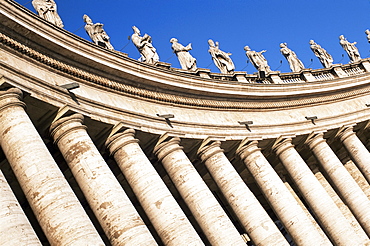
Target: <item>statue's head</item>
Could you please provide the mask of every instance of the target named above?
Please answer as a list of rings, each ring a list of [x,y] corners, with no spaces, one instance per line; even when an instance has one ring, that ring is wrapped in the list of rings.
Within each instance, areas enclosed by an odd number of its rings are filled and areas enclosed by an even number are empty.
[[[139,35],[140,35],[140,31],[136,26],[132,26],[132,28],[134,32],[135,33]]]
[[[370,30],[368,29],[366,30],[365,31],[366,34],[370,34]]]
[[[170,43],[178,42],[179,41],[175,38],[171,38],[170,41]]]
[[[91,19],[88,15],[84,14],[83,19],[86,24],[92,24],[92,20]]]
[[[344,40],[344,35],[340,35],[339,38],[340,40]]]
[[[209,46],[210,46],[214,47],[215,45],[213,40],[211,39],[209,39],[208,42]]]
[[[315,43],[315,41],[314,40],[310,40],[309,43],[309,44],[314,45]]]
[[[287,43],[281,43],[280,46],[280,48],[284,48],[287,47]]]
[[[246,51],[250,51],[251,50],[249,46],[245,46],[244,49]]]

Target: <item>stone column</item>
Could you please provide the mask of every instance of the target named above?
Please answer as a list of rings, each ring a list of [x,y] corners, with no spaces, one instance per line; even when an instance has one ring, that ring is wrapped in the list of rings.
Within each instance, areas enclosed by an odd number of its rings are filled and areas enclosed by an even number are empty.
[[[273,149],[276,153],[304,198],[321,223],[322,226],[334,243],[341,245],[361,245],[361,241],[355,232],[334,202],[326,192],[299,154],[294,148],[289,137],[274,144]]]
[[[232,208],[236,215],[255,245],[289,245],[274,223],[234,168],[224,154],[222,149],[220,148],[221,142],[215,141],[208,144],[202,145],[198,152],[201,159],[203,161],[211,175]]]
[[[23,93],[18,89],[14,88],[0,93],[0,144],[40,225],[49,241],[50,245],[104,245],[104,244],[65,178],[55,162],[28,116],[24,110],[24,103],[20,101]]]
[[[70,168],[75,178],[86,198],[90,206],[110,241],[114,245],[157,245],[154,239],[132,204],[114,175],[102,157],[87,133],[86,128],[82,123],[84,117],[80,114],[75,114],[70,116],[61,118],[51,124],[50,128],[51,134],[54,140]]]
[[[32,246],[36,245],[40,246],[42,245],[28,220],[5,178],[0,169],[0,233],[1,237],[0,241],[0,245],[25,245]]]
[[[245,246],[245,242],[240,235],[201,177],[187,157],[179,145],[181,139],[177,138],[166,138],[166,136],[162,136],[154,149],[154,152],[162,163],[168,174],[174,184],[200,226],[210,243],[214,246],[236,245]]]
[[[349,222],[361,239],[363,243],[363,245],[366,245],[366,243],[370,243],[369,239],[367,235],[348,207],[343,202],[336,192],[320,171],[317,165],[309,165],[311,169],[315,176],[326,191],[341,211],[342,213]]]
[[[333,151],[326,142],[323,137],[323,133],[319,133],[312,136],[306,142],[321,165],[322,167],[328,175],[335,186],[340,193],[345,202],[368,235],[370,235],[370,201],[358,185],[353,179],[341,162],[337,157]]]
[[[135,130],[129,129],[125,131],[117,133],[107,139],[106,145],[114,157],[116,161],[135,194],[148,217],[165,245],[171,246],[190,245],[204,245],[197,233],[194,229],[159,175],[138,144],[138,140],[134,138]]]
[[[370,154],[369,152],[358,137],[356,135],[354,131],[353,133],[353,127],[347,127],[343,129],[337,134],[337,135],[349,153],[352,159],[358,167],[365,177],[368,182],[370,183]]]
[[[332,245],[324,233],[320,232],[317,227],[302,209],[296,200],[291,194],[278,175],[263,155],[257,146],[258,142],[256,141],[243,141],[237,151],[244,163],[255,179],[258,185],[278,217],[283,224],[285,228],[292,237],[296,244],[301,246],[324,245]]]
[[[366,179],[357,167],[353,162],[352,160],[348,160],[344,165],[346,169],[352,177],[360,187],[369,199],[370,199],[370,186]]]

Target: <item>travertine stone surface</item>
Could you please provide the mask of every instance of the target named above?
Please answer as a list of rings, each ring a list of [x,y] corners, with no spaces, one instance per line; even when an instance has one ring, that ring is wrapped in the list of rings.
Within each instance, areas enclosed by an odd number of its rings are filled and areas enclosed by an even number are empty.
[[[26,245],[31,246],[42,245],[28,220],[16,198],[14,195],[3,174],[0,169],[0,246],[13,245]]]
[[[347,205],[351,210],[368,235],[370,235],[370,201],[358,185],[353,179],[341,162],[326,142],[323,137],[323,133],[319,133],[314,135],[308,139],[307,143],[310,148],[319,162],[330,178],[341,195]]]
[[[337,135],[342,142],[344,146],[347,150],[351,157],[353,161],[360,170],[368,182],[370,183],[370,164],[369,166],[370,154],[369,152],[366,148],[361,141],[353,131],[353,127],[344,127]]]
[[[339,209],[321,185],[294,147],[291,142],[290,137],[279,141],[273,145],[273,149],[290,175],[293,181],[308,204],[319,220],[324,230],[335,244],[340,245],[361,245],[361,241]]]
[[[112,154],[143,208],[148,217],[165,245],[172,246],[204,245],[203,243],[172,195],[163,181],[138,144],[138,140],[134,138],[135,130],[129,129],[125,131],[117,133],[107,139],[106,145]]]
[[[317,227],[302,209],[296,200],[291,194],[282,181],[263,155],[257,146],[258,142],[256,141],[246,141],[241,144],[237,151],[246,166],[253,176],[278,217],[297,245],[307,246],[318,245],[332,245],[327,237],[319,231]]]
[[[352,160],[351,160],[344,164],[345,167],[352,177],[357,183],[361,188],[368,198],[369,200],[370,198],[370,186],[368,182],[364,176],[360,171],[356,165],[354,164]]]
[[[83,123],[83,116],[79,114],[74,114],[70,116],[61,118],[51,124],[50,128],[51,134],[54,140],[70,168],[74,176],[85,196],[90,206],[113,246],[114,245],[157,245],[154,239],[147,228],[119,183],[90,138]]]
[[[243,226],[255,245],[265,246],[272,245],[289,245],[274,223],[253,194],[246,185],[242,179],[224,154],[219,141],[216,141],[201,147],[198,152],[202,160],[215,181],[240,221]]]
[[[183,151],[179,144],[181,139],[177,138],[167,138],[163,135],[162,137],[155,147],[154,151],[163,165],[174,184],[187,205],[209,241],[214,246],[237,245],[244,246],[245,242],[240,235],[222,208],[192,164]]]
[[[22,107],[26,106],[20,100],[23,94],[19,89],[13,88],[0,93],[0,136],[0,144],[17,178],[38,221],[49,241],[51,245],[104,245],[104,244],[66,180],[55,162],[28,116]]]
[[[364,245],[366,245],[366,243],[369,243],[369,239],[367,235],[348,207],[341,199],[324,176],[319,170],[317,166],[312,167],[310,164],[310,167],[313,172],[315,176],[326,191],[341,211],[342,213],[349,222],[352,227],[353,227],[357,234],[361,239]]]
[[[322,230],[318,223],[316,221],[312,216],[312,215],[305,205],[304,204],[301,199],[297,194],[290,184],[286,179],[287,175],[286,171],[278,170],[281,168],[279,167],[280,168],[276,170],[279,176],[284,183],[284,184],[291,194],[295,199],[311,222],[323,237],[326,237],[326,235]]]

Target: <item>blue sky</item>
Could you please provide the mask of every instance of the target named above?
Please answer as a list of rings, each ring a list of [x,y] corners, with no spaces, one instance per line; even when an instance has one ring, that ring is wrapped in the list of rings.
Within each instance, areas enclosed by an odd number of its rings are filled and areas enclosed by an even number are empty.
[[[94,23],[98,22],[103,23],[106,31],[111,38],[111,42],[117,51],[125,47],[122,51],[128,54],[130,58],[138,59],[140,55],[128,37],[133,33],[131,27],[135,25],[144,33],[151,35],[161,61],[171,63],[173,67],[180,68],[177,58],[172,54],[170,39],[175,36],[184,46],[191,42],[194,49],[190,52],[197,60],[198,67],[209,68],[213,72],[218,72],[212,61],[208,51],[208,39],[219,41],[221,50],[231,53],[237,71],[246,71],[251,74],[257,71],[252,65],[248,64],[243,47],[248,44],[253,50],[268,50],[264,54],[268,61],[271,68],[283,72],[290,72],[288,64],[280,52],[279,43],[284,42],[288,43],[288,47],[295,51],[298,56],[306,66],[314,69],[323,67],[310,49],[308,42],[313,39],[330,53],[334,59],[334,63],[348,63],[349,59],[339,44],[338,36],[342,34],[351,42],[357,41],[357,46],[363,59],[370,56],[370,45],[367,41],[364,31],[370,28],[370,0],[357,0],[353,1],[343,0],[313,0],[309,1],[299,0],[285,0],[281,1],[265,0],[190,0],[186,1],[174,0],[78,0],[74,1],[66,0],[56,0],[58,11],[64,23],[65,29],[90,41],[82,26],[84,25],[82,16],[87,13],[92,19]],[[26,0],[16,1],[34,12],[32,4]]]

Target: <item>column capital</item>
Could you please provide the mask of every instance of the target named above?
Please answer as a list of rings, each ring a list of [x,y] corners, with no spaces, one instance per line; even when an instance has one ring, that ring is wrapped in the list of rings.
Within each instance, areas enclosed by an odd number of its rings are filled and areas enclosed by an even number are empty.
[[[338,131],[338,132],[335,137],[338,137],[342,142],[348,138],[349,137],[355,135],[355,132],[353,130],[353,126],[345,126],[341,127]]]
[[[122,132],[118,132],[114,134],[107,139],[105,143],[106,146],[109,150],[112,156],[120,149],[125,146],[132,143],[137,143],[140,141],[139,140],[135,138],[135,133],[136,133],[134,129],[127,129]]]
[[[88,128],[84,125],[83,124],[84,116],[81,114],[75,113],[77,114],[74,114],[69,116],[63,117],[53,122],[50,127],[50,133],[54,140],[54,143],[57,144],[60,140],[62,138],[72,131],[79,129],[83,129],[85,130]]]
[[[239,146],[236,151],[237,154],[243,159],[247,156],[257,151],[260,151],[260,148],[258,148],[258,141],[256,140],[250,140],[246,138],[246,139],[243,140]]]
[[[274,144],[273,143],[272,149],[275,151],[278,156],[286,150],[290,148],[294,148],[294,145],[292,143],[292,139],[290,138],[278,138]]]
[[[307,138],[304,143],[305,144],[307,144],[311,150],[317,146],[317,145],[321,143],[326,142],[326,140],[324,138],[324,133],[318,133],[312,132]]]
[[[204,162],[215,154],[224,152],[222,148],[221,150],[221,142],[208,139],[205,139],[202,143],[202,144],[198,150],[197,153],[203,162]]]
[[[5,91],[0,91],[0,111],[12,106],[18,106],[24,108],[26,106],[24,102],[22,102],[23,97],[23,93],[20,89],[16,88],[11,88]]]
[[[180,150],[184,148],[179,145],[181,140],[180,139],[179,137],[172,137],[168,135],[167,134],[163,134],[159,139],[153,151],[157,156],[160,161],[161,161],[169,154],[177,150]]]

